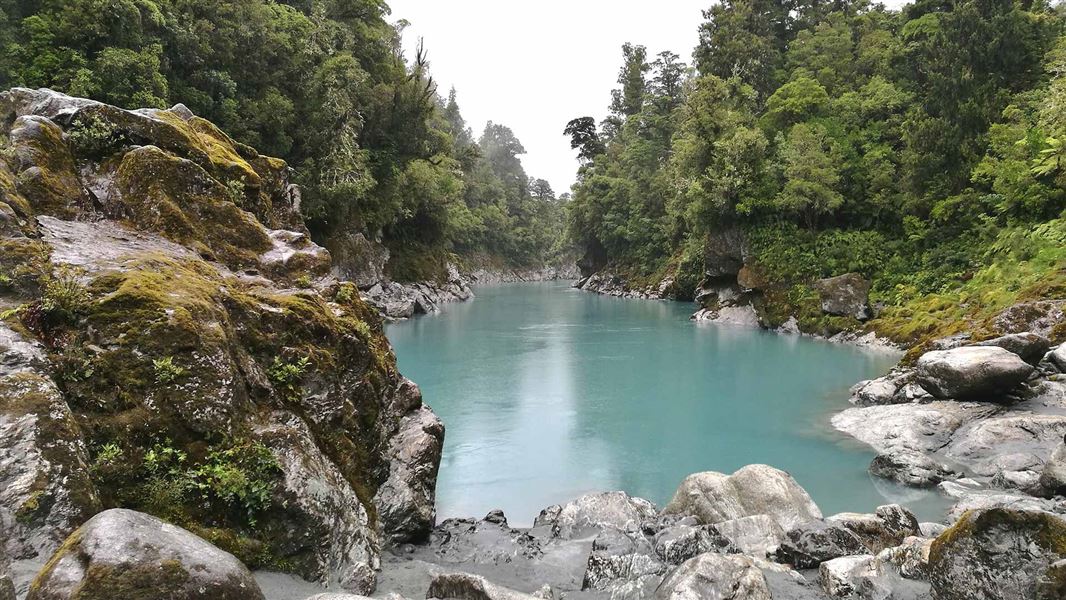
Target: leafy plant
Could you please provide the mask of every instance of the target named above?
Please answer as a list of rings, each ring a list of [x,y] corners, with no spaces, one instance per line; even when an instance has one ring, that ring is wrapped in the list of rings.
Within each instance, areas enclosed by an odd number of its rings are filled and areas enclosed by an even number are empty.
[[[120,136],[113,126],[98,115],[91,114],[87,116],[80,115],[75,118],[67,132],[68,141],[77,153],[95,157],[100,157],[109,153],[119,142]]]
[[[247,196],[246,195],[246,187],[243,181],[235,179],[234,180],[230,180],[225,183],[226,193],[230,200],[239,207],[244,207]]]
[[[283,391],[288,398],[299,395],[301,381],[310,365],[310,358],[304,357],[292,363],[284,361],[279,357],[275,357],[273,364],[268,368],[268,376],[275,387]]]
[[[39,304],[44,316],[50,324],[74,324],[89,304],[89,296],[87,290],[79,281],[75,272],[71,269],[64,268],[57,271],[53,274],[43,278],[42,285],[42,293]]]
[[[185,369],[175,364],[171,356],[153,360],[153,365],[156,383],[162,385],[166,385],[174,382],[185,373]]]
[[[295,282],[298,287],[303,288],[311,288],[313,285],[313,280],[311,276],[307,274],[304,274],[297,278]]]

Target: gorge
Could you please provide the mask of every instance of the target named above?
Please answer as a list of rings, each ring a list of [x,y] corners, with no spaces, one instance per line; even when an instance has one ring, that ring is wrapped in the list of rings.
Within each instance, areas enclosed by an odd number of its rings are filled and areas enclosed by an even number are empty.
[[[524,169],[517,130],[489,120],[476,136],[459,107],[458,92],[438,90],[425,45],[404,46],[404,28],[384,0],[0,0],[0,600],[585,600],[1062,600],[1066,586],[1066,3],[1001,0],[919,0],[897,8],[857,1],[721,0],[704,10],[692,58],[627,42],[606,115],[548,124],[536,108],[524,115],[577,152],[575,184],[562,194]],[[587,73],[593,64],[578,50],[600,32],[592,25],[549,42],[575,48],[557,68]],[[523,74],[522,101],[567,102],[571,97]],[[616,14],[643,28],[655,7],[607,3]],[[478,55],[516,59],[543,54],[516,43],[513,48],[478,48]],[[464,36],[463,2],[442,15]],[[540,33],[514,22],[513,36]]]

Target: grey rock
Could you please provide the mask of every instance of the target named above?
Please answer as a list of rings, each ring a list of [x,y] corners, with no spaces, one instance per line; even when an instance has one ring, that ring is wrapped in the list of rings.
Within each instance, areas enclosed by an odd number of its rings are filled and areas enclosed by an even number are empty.
[[[785,537],[785,531],[773,517],[765,514],[759,514],[720,522],[710,526],[732,545],[740,553],[761,558],[772,555],[778,548]]]
[[[346,590],[363,594],[372,593],[375,583],[376,571],[380,564],[377,534],[366,511],[355,492],[337,468],[319,449],[305,423],[292,413],[274,412],[268,425],[257,428],[257,434],[271,450],[278,462],[283,475],[274,503],[285,511],[284,528],[274,528],[275,543],[285,549],[286,556],[303,578],[322,584],[337,585]]]
[[[14,586],[9,576],[5,575],[0,575],[0,600],[16,600],[16,594]]]
[[[339,278],[353,282],[361,289],[368,289],[374,285],[388,280],[385,269],[390,257],[389,250],[382,244],[369,240],[361,233],[342,235],[329,240],[327,246],[333,258],[333,274]]]
[[[54,382],[40,369],[36,346],[27,342],[5,326],[0,326],[0,344],[5,366],[0,371],[0,553],[16,559],[50,555],[63,540],[90,516],[99,510],[99,500],[89,475],[87,450],[74,417]]]
[[[918,359],[916,372],[919,384],[934,396],[941,399],[1005,401],[1008,393],[1014,390],[1028,378],[1035,368],[1013,352],[994,346],[968,346],[949,350],[928,352]]]
[[[799,524],[822,517],[820,510],[807,493],[788,473],[765,465],[749,465],[730,475],[713,472],[698,473],[688,476],[680,485],[669,504],[663,510],[664,514],[696,516],[703,524],[713,524],[749,516],[764,514],[773,517],[783,529],[789,529]]]
[[[683,525],[677,525],[660,530],[654,537],[654,544],[655,554],[664,562],[671,565],[678,565],[700,554],[711,551],[722,552],[728,552],[735,549],[730,540],[725,537],[713,526]]]
[[[397,409],[401,415],[397,432],[390,438],[389,447],[390,468],[388,477],[374,497],[383,531],[393,544],[425,539],[435,524],[435,490],[445,433],[444,425],[430,409],[422,404],[421,393],[413,382],[403,379],[396,393],[398,397],[404,397],[403,406]]]
[[[1061,372],[1066,372],[1066,344],[1062,344],[1049,353],[1048,357],[1049,361],[1055,365]]]
[[[867,555],[842,557],[822,563],[819,567],[819,579],[823,589],[830,598],[851,598],[865,600],[926,600],[929,596],[929,584],[902,576],[899,566],[889,553],[897,549],[890,549],[875,556]]]
[[[1066,520],[1044,512],[996,508],[987,510],[967,512],[956,524],[933,542],[929,560],[933,599],[938,600],[1003,600],[1025,598],[1045,600],[1061,597],[1066,588],[1065,572],[1054,565],[1066,558],[1066,548],[1062,541],[1066,536]]]
[[[876,475],[914,486],[928,487],[955,475],[955,468],[939,452],[952,442],[953,435],[967,424],[975,423],[999,413],[1003,408],[993,404],[936,401],[921,404],[915,403],[850,408],[832,417],[833,427],[870,445],[878,454],[871,465],[870,471]]]
[[[724,555],[712,553],[706,553],[689,560],[680,566],[663,581],[656,592],[655,597],[661,600],[772,600],[772,594],[766,578],[754,559],[738,555]]]
[[[1066,438],[1057,447],[1045,465],[1040,476],[1039,483],[1047,494],[1066,496]]]
[[[993,324],[996,329],[1005,333],[1021,333],[1030,332],[1049,337],[1052,329],[1066,318],[1066,300],[1058,299],[1054,300],[1042,300],[1017,304],[1002,311],[993,318]]]
[[[732,276],[736,276],[743,266],[748,253],[746,240],[742,231],[738,228],[717,229],[709,234],[705,243],[704,267],[707,277],[714,278]]]
[[[844,556],[868,554],[869,550],[860,537],[842,525],[820,521],[812,521],[789,530],[776,555],[779,561],[790,564],[799,569],[815,568],[823,562]]]
[[[582,587],[586,591],[608,592],[614,598],[645,598],[650,597],[670,567],[658,555],[646,538],[640,534],[630,535],[615,529],[606,529],[596,537],[589,556]]]
[[[925,522],[919,523],[920,536],[924,538],[933,538],[937,537],[949,527],[943,523]]]
[[[562,505],[555,505],[542,510],[535,520],[534,528],[547,528],[553,538],[569,539],[608,527],[626,531],[636,531],[640,529],[643,522],[657,516],[656,506],[645,499],[631,497],[626,493],[618,491],[586,495]]]
[[[868,301],[870,282],[857,273],[851,273],[820,280],[815,284],[821,299],[821,309],[827,314],[839,316],[848,316],[861,321],[867,320],[873,316]]]
[[[124,592],[126,598],[144,594],[176,600],[263,600],[263,595],[251,574],[236,558],[183,529],[144,514],[122,509],[112,509],[96,515],[75,532],[40,573],[30,590],[27,600],[64,600],[77,598],[84,585]]]
[[[976,343],[975,346],[994,346],[1003,348],[1021,357],[1025,362],[1034,365],[1040,362],[1051,346],[1050,342],[1045,336],[1034,333],[1027,332],[1023,333],[1010,334],[996,338]]]
[[[948,516],[949,520],[956,521],[970,511],[983,511],[998,508],[1006,508],[1066,516],[1066,498],[1059,498],[1045,499],[1019,493],[1013,493],[994,490],[982,489],[961,494],[955,504],[949,509]]]
[[[908,537],[920,535],[918,519],[906,508],[894,504],[878,507],[875,514],[842,513],[825,518],[827,523],[842,526],[858,536],[870,553],[875,554],[887,548],[898,546]]]
[[[426,594],[426,598],[469,600],[530,600],[538,597],[532,595],[519,592],[494,584],[482,577],[465,573],[451,573],[449,574],[440,574],[434,577]]]

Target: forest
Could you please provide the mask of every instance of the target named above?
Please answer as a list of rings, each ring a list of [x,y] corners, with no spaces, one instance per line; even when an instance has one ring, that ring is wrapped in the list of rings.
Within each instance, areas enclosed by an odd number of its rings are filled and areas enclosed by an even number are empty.
[[[783,318],[798,313],[805,329],[824,332],[849,325],[827,322],[808,283],[817,278],[857,272],[872,280],[872,298],[883,310],[878,326],[893,338],[904,339],[945,332],[940,325],[986,314],[1027,298],[1062,297],[1066,249],[1066,43],[1063,5],[1005,0],[919,0],[897,12],[863,1],[726,0],[707,9],[691,66],[671,51],[650,56],[646,47],[627,43],[608,119],[576,118],[566,127],[583,161],[569,214],[569,231],[585,252],[583,267],[590,272],[608,267],[636,282],[676,275],[678,296],[690,295],[702,279],[707,237],[728,230],[743,230],[760,280],[769,281],[766,313]]]
[[[384,0],[314,0],[218,2],[205,0],[0,0],[0,87],[45,87],[130,108],[166,108],[179,102],[258,151],[287,160],[303,188],[303,209],[310,228],[319,241],[347,232],[362,232],[391,249],[390,276],[402,282],[439,277],[445,261],[455,256],[485,255],[515,266],[542,264],[559,246],[562,235],[562,204],[546,181],[527,177],[519,158],[525,151],[509,127],[491,122],[478,137],[465,124],[454,93],[440,94],[430,73],[426,51],[405,58],[401,46],[403,24],[393,25]]]

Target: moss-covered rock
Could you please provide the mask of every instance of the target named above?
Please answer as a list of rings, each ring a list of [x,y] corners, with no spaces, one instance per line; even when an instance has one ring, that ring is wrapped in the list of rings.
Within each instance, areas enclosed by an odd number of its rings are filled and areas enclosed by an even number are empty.
[[[33,231],[5,226],[0,236],[0,306],[25,303],[9,324],[46,342],[48,367],[38,387],[50,385],[51,416],[62,415],[70,429],[52,437],[83,445],[72,477],[98,493],[100,505],[146,511],[196,532],[253,565],[283,570],[366,593],[373,589],[382,528],[398,541],[424,533],[432,524],[433,483],[440,452],[420,457],[417,470],[406,464],[392,441],[414,437],[408,424],[433,414],[400,398],[401,380],[378,313],[361,299],[357,286],[332,279],[330,254],[309,240],[299,216],[299,190],[290,184],[285,162],[260,155],[184,109],[129,111],[48,91],[16,89],[0,95],[0,130],[18,121],[50,134],[55,152],[31,155],[21,171],[58,160],[94,203],[30,202],[23,197],[6,159],[0,155],[0,186],[6,218],[38,222]],[[380,519],[374,495],[397,472],[417,494],[397,496],[387,510],[423,515],[398,537]],[[52,292],[63,292],[68,301],[61,320],[41,320]],[[52,500],[45,494],[18,502],[29,519],[45,514]],[[27,391],[0,387],[0,403],[26,404]],[[444,430],[431,427],[418,448],[440,447]],[[103,571],[99,576],[119,587],[141,585]],[[71,518],[75,526],[91,514]],[[403,502],[420,502],[408,512]]]
[[[69,218],[91,210],[91,205],[79,181],[74,158],[66,143],[62,129],[48,119],[32,115],[17,118],[10,133],[10,139],[14,154],[16,166],[15,182],[17,190],[29,203],[37,214],[50,214]]]
[[[263,595],[251,574],[236,558],[188,532],[148,515],[126,510],[108,510],[93,517],[67,539],[30,586],[27,600],[152,600],[162,598],[169,600],[263,600]]]
[[[1061,599],[1066,588],[1065,571],[1056,563],[1066,559],[1066,520],[1047,512],[994,508],[982,511],[969,511],[933,542],[929,557],[930,578],[934,600],[1012,600],[1022,598],[1038,600]]]

